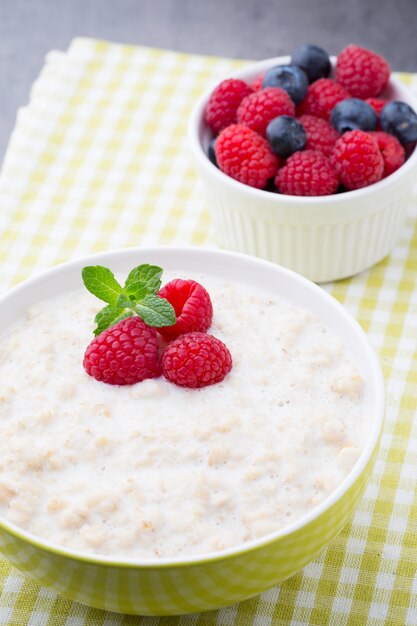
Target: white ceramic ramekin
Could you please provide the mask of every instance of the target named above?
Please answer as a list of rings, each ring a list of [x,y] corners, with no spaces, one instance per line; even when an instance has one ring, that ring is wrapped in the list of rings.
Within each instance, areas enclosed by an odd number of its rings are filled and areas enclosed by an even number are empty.
[[[255,189],[240,183],[224,174],[210,162],[206,155],[207,147],[212,135],[203,118],[204,110],[212,88],[196,104],[189,119],[188,137],[193,160],[206,187],[209,209],[213,217],[219,243],[226,248],[261,257],[283,265],[302,274],[317,283],[345,278],[368,268],[385,257],[395,244],[404,221],[410,197],[413,180],[417,174],[417,148],[398,172],[375,184],[359,190],[324,197],[304,197],[288,196]],[[258,76],[272,66],[288,62],[290,57],[277,57],[256,63],[232,75],[250,83]],[[417,102],[407,88],[393,76],[382,97],[405,101],[417,111]]]

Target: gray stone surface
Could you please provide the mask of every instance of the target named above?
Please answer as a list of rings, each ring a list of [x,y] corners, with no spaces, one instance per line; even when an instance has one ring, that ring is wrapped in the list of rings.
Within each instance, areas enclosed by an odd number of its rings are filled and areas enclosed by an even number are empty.
[[[17,108],[27,102],[30,86],[40,71],[45,54],[52,48],[65,49],[74,36],[88,36],[116,41],[205,54],[258,59],[288,52],[297,45],[306,42],[318,43],[334,54],[350,42],[364,45],[386,55],[394,69],[417,71],[417,0],[234,0],[0,0],[0,74],[2,86],[0,104],[0,160],[4,153],[15,119]]]

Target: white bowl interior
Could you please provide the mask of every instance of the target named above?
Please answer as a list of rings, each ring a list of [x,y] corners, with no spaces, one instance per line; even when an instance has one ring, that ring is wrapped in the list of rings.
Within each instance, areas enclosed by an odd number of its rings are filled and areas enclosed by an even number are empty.
[[[0,334],[24,314],[27,307],[44,299],[82,287],[81,270],[84,266],[98,264],[110,267],[114,273],[125,274],[136,265],[143,263],[157,264],[165,269],[183,271],[192,270],[263,288],[283,297],[295,305],[309,309],[318,315],[330,331],[342,339],[359,368],[368,388],[367,398],[370,423],[369,438],[361,456],[350,474],[328,498],[311,512],[294,523],[271,535],[225,551],[224,555],[258,545],[277,536],[291,532],[319,514],[337,500],[352,484],[366,465],[377,443],[382,427],[384,407],[383,380],[378,360],[362,328],[346,311],[343,306],[318,286],[299,275],[278,265],[253,257],[230,252],[198,248],[181,248],[157,248],[129,249],[102,253],[59,266],[27,281],[0,298]],[[86,553],[82,557],[90,560],[110,562],[108,557],[99,558]],[[213,555],[202,555],[185,560],[189,562]],[[164,559],[158,563],[175,561],[179,559]],[[36,538],[37,542],[49,545],[47,541]],[[76,551],[60,549],[61,552],[75,553]],[[19,529],[20,535],[32,536]],[[3,521],[5,527],[13,525]],[[128,559],[117,559],[121,561],[131,562]]]

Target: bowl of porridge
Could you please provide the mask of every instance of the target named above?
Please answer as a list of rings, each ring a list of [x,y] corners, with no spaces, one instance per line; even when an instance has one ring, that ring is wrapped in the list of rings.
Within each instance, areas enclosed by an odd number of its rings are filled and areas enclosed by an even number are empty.
[[[140,615],[167,615],[205,611],[229,605],[264,591],[300,570],[334,538],[351,516],[364,491],[376,457],[383,422],[384,402],[383,381],[379,363],[364,331],[336,300],[305,278],[272,263],[236,253],[208,249],[156,247],[106,252],[56,267],[9,291],[0,301],[0,551],[15,566],[44,585],[76,601],[107,610]],[[183,388],[158,376],[130,386],[107,385],[88,376],[82,365],[84,351],[93,337],[94,319],[101,303],[82,286],[81,269],[88,265],[104,265],[123,280],[132,268],[146,262],[164,268],[163,283],[177,277],[199,281],[210,294],[214,312],[210,333],[228,345],[234,366],[221,382],[199,389]]]

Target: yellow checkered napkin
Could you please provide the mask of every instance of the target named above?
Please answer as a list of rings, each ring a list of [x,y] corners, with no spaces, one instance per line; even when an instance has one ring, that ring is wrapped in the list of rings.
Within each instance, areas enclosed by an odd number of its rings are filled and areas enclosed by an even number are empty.
[[[55,263],[98,250],[156,243],[215,244],[200,187],[188,156],[185,137],[187,117],[195,100],[209,85],[238,67],[242,62],[115,45],[87,40],[75,40],[67,53],[52,53],[33,88],[29,105],[20,111],[0,179],[0,292],[29,275]],[[296,576],[259,597],[218,612],[174,618],[141,618],[111,614],[74,604],[24,578],[4,560],[0,560],[0,626],[45,626],[222,625],[267,626],[271,624],[368,626],[417,624],[417,418],[417,237],[415,204],[392,256],[361,276],[329,286],[329,290],[360,320],[380,356],[386,380],[388,406],[382,447],[372,481],[354,518],[327,550]],[[402,76],[417,90],[417,77]]]

